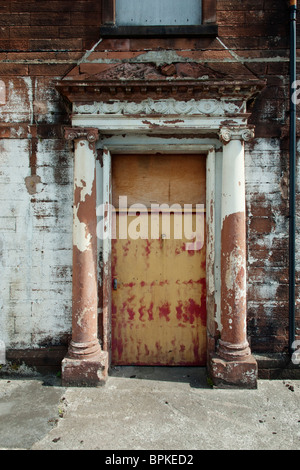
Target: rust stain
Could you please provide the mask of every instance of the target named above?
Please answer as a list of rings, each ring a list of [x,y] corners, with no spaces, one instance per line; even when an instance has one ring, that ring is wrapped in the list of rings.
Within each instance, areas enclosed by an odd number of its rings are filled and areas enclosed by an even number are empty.
[[[182,123],[185,121],[182,119],[176,119],[172,120],[168,120],[162,121],[166,124],[171,124]]]
[[[143,120],[142,123],[149,126],[150,129],[153,129],[163,127],[159,125],[160,124],[152,123],[152,122],[147,120]]]
[[[221,255],[222,298],[221,299],[222,323],[223,328],[222,333],[222,339],[227,342],[235,344],[242,343],[245,338],[246,299],[245,264],[246,258],[245,243],[246,239],[245,226],[245,216],[244,212],[239,212],[228,215],[224,220],[221,235],[221,244],[222,248]]]

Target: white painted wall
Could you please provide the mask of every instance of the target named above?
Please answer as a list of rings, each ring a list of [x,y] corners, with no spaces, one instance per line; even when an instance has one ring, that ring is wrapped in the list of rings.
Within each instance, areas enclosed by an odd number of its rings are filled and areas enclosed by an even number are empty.
[[[29,194],[24,180],[32,174],[29,162],[31,138],[20,138],[17,130],[14,138],[1,138],[0,144],[0,340],[5,342],[7,348],[27,348],[38,347],[42,344],[60,342],[62,336],[71,331],[72,251],[73,157],[72,149],[67,142],[63,143],[54,139],[38,139],[36,175],[40,178],[36,186],[36,194]],[[248,241],[248,268],[263,265],[268,269],[267,276],[248,277],[248,289],[264,302],[265,310],[271,321],[276,307],[276,294],[280,285],[277,274],[286,266],[284,259],[271,260],[271,256],[282,242],[286,243],[288,235],[288,223],[287,214],[284,210],[288,195],[288,175],[279,139],[256,139],[253,143],[245,145],[246,187],[246,201],[248,216],[248,228],[252,237]],[[32,82],[26,78],[8,83],[8,102],[0,107],[0,117],[4,123],[33,122]],[[263,195],[272,209],[274,223],[271,232],[254,236],[251,230],[252,211],[257,198]],[[222,165],[222,154],[216,151],[216,199],[221,191],[220,177]],[[270,254],[270,260],[261,260],[258,251],[252,250],[254,242],[256,247],[267,248]],[[143,145],[143,136],[128,135],[128,143]],[[298,230],[297,239],[297,267],[300,268],[300,239]],[[260,303],[254,298],[249,298],[247,307],[256,308]],[[46,92],[39,90],[41,104],[47,99]],[[49,119],[54,119],[51,113],[56,108],[53,103],[48,109]],[[220,207],[216,206],[216,220],[221,220]],[[300,190],[299,169],[297,175],[297,190]],[[189,146],[189,139],[181,139],[181,143]],[[166,139],[162,136],[156,138],[159,144]],[[217,246],[219,233],[217,226],[215,237]],[[102,169],[98,161],[97,170],[100,176]],[[116,137],[112,136],[108,143],[116,142]],[[216,251],[216,264],[220,255]],[[216,278],[216,290],[220,280]],[[168,139],[168,143],[174,143],[173,139]],[[199,137],[196,142],[202,142]]]

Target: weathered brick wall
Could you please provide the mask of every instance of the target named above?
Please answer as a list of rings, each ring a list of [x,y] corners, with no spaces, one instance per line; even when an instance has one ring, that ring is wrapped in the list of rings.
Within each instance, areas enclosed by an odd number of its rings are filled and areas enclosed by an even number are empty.
[[[64,103],[52,84],[70,72],[72,76],[97,73],[113,73],[118,66],[138,65],[158,74],[199,77],[208,74],[211,78],[256,76],[267,80],[268,85],[256,101],[248,104],[252,115],[250,122],[256,125],[256,140],[246,147],[248,262],[248,328],[253,351],[283,351],[287,345],[288,313],[288,144],[286,128],[288,122],[289,44],[288,2],[284,0],[218,0],[219,38],[162,39],[104,39],[95,50],[92,61],[87,60],[76,67],[78,61],[99,39],[99,27],[101,20],[100,2],[96,0],[36,0],[10,1],[0,1],[0,79],[6,84],[6,103],[0,106],[0,196],[1,202],[0,225],[0,260],[1,272],[0,287],[1,333],[9,348],[37,347],[47,344],[65,344],[71,327],[71,307],[72,151],[63,139],[62,126],[70,121]]]

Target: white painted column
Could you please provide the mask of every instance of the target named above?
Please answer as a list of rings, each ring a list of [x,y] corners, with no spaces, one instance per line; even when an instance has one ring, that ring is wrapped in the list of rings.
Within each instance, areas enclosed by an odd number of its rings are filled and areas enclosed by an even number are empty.
[[[74,141],[75,146],[74,157],[74,192],[73,215],[73,272],[72,281],[73,285],[72,302],[72,338],[67,355],[62,365],[63,384],[94,385],[106,379],[106,355],[101,349],[98,337],[98,269],[97,228],[96,205],[97,201],[96,192],[96,151],[95,144],[98,138],[98,129],[77,129],[71,128],[66,131],[66,138]]]
[[[247,338],[247,295],[246,272],[246,227],[244,149],[244,141],[250,139],[254,133],[249,129],[221,129],[220,138],[223,144],[222,190],[221,211],[221,336],[218,342],[217,351],[217,357],[213,358],[211,363],[212,377],[216,385],[221,384],[241,386],[255,389],[257,378],[257,364],[251,353]]]
[[[244,159],[244,142],[239,133],[233,135],[231,131],[226,130],[222,135],[223,139],[222,197],[221,206],[221,316],[222,332],[218,350],[220,355],[226,359],[234,357],[240,357],[250,354],[249,347],[246,336],[246,226],[245,203],[245,182]]]

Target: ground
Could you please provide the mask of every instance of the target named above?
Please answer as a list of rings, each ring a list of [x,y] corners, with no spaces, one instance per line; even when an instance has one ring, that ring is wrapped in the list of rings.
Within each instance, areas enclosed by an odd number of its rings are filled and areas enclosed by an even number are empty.
[[[243,390],[215,389],[211,387],[204,368],[190,368],[120,367],[112,370],[106,385],[98,388],[62,388],[58,376],[45,376],[25,377],[21,374],[0,377],[0,449],[63,450],[103,450],[103,459],[107,452],[124,450],[133,452],[138,450],[163,451],[228,450],[285,450],[300,450],[300,380],[259,380],[257,390]]]

